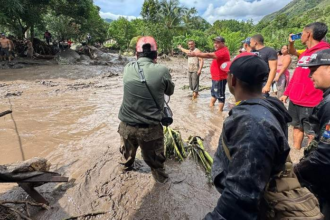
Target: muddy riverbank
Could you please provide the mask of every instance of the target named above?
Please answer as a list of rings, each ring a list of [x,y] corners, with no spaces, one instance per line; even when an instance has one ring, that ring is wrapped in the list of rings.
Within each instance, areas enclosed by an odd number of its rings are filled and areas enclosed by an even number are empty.
[[[13,114],[0,118],[0,163],[4,164],[18,161],[36,156],[46,157],[52,164],[51,170],[56,171],[70,178],[70,182],[63,184],[47,184],[37,189],[51,202],[52,210],[35,211],[34,219],[51,220],[63,219],[71,216],[94,212],[109,212],[100,216],[95,219],[200,219],[215,206],[219,195],[213,186],[209,185],[201,167],[189,160],[181,164],[168,160],[166,165],[171,181],[164,185],[158,184],[151,178],[150,170],[139,153],[137,163],[139,169],[133,172],[123,173],[119,170],[120,155],[118,150],[120,141],[117,129],[119,122],[117,117],[122,99],[122,65],[107,66],[49,65],[18,69],[0,70],[0,112],[12,108]],[[191,101],[191,91],[180,89],[189,82],[186,76],[186,59],[172,59],[172,61],[158,61],[169,67],[176,86],[175,92],[171,99],[170,105],[174,114],[173,128],[180,130],[185,140],[190,135],[198,135],[205,139],[205,148],[213,155],[215,151],[222,128],[222,123],[234,101],[230,94],[224,113],[219,113],[216,108],[209,108],[210,90],[203,90],[196,101]],[[1,184],[0,189],[0,199],[25,200],[27,195],[19,188],[11,184]],[[201,78],[201,86],[211,86],[208,61]],[[298,159],[300,155],[296,150],[293,155]]]

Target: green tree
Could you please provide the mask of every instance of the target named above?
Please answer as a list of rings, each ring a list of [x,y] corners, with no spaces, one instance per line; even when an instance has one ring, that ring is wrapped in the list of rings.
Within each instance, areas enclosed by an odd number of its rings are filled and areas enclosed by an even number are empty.
[[[108,32],[109,37],[115,40],[122,51],[130,47],[129,46],[131,40],[136,34],[136,30],[132,23],[125,18],[124,17],[120,17],[120,18],[110,23],[110,24]]]

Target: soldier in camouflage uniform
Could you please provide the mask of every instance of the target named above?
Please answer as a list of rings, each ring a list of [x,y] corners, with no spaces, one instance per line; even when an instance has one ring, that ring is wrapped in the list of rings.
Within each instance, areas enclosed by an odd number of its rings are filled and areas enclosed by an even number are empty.
[[[164,152],[164,141],[163,128],[160,122],[162,118],[162,114],[160,109],[164,108],[164,94],[169,96],[173,94],[174,90],[174,84],[171,80],[171,76],[168,69],[164,66],[156,63],[157,53],[157,46],[155,40],[151,37],[143,37],[138,40],[136,49],[137,51],[137,62],[131,62],[125,66],[123,75],[124,89],[123,101],[119,113],[119,118],[121,121],[118,131],[121,137],[121,144],[120,151],[123,155],[122,160],[122,165],[125,170],[129,170],[133,168],[136,152],[140,145],[141,151],[145,162],[151,167],[152,174],[156,181],[163,183],[167,181],[168,177],[164,168],[165,157]],[[143,71],[150,93],[145,84],[141,82],[140,76],[138,70],[139,66]],[[161,108],[157,108],[156,101]]]

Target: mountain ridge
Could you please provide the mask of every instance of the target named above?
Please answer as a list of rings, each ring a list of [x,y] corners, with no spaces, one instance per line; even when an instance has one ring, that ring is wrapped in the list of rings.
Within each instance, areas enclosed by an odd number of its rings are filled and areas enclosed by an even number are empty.
[[[284,7],[281,9],[275,12],[265,16],[260,22],[266,22],[271,21],[277,17],[275,16],[282,14],[286,14],[288,18],[291,18],[300,15],[304,14],[306,12],[315,8],[321,8],[330,5],[330,0],[293,0]]]

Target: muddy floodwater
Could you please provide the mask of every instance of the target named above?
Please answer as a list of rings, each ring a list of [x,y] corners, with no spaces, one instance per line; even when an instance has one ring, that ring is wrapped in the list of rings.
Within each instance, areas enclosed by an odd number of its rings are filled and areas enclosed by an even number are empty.
[[[137,160],[138,170],[122,174],[119,168],[120,155],[119,150],[120,139],[117,130],[119,122],[117,115],[121,104],[123,91],[122,78],[123,65],[103,66],[61,65],[47,65],[15,69],[0,70],[0,112],[11,109],[13,114],[0,118],[0,164],[11,163],[38,156],[47,158],[52,163],[51,170],[68,177],[71,181],[61,184],[46,184],[36,189],[51,203],[51,210],[35,210],[33,219],[54,220],[95,212],[108,212],[95,218],[96,219],[202,219],[208,211],[212,211],[220,195],[213,186],[209,184],[201,167],[189,159],[182,163],[169,160],[165,163],[171,181],[164,185],[156,183],[151,176],[150,169],[143,161],[140,153]],[[206,149],[213,155],[216,150],[224,119],[234,104],[234,98],[227,92],[227,101],[224,113],[219,113],[216,107],[212,108],[208,106],[210,98],[210,90],[201,91],[197,101],[191,101],[191,92],[181,88],[189,83],[186,74],[187,60],[172,58],[172,61],[158,61],[169,67],[176,86],[174,94],[171,98],[170,105],[174,114],[174,121],[172,128],[180,130],[185,140],[191,135],[201,136],[204,140]],[[15,184],[0,184],[0,199],[15,200],[31,199]],[[209,63],[207,61],[199,83],[203,86],[211,86]],[[293,157],[297,161],[302,153],[294,151]]]

